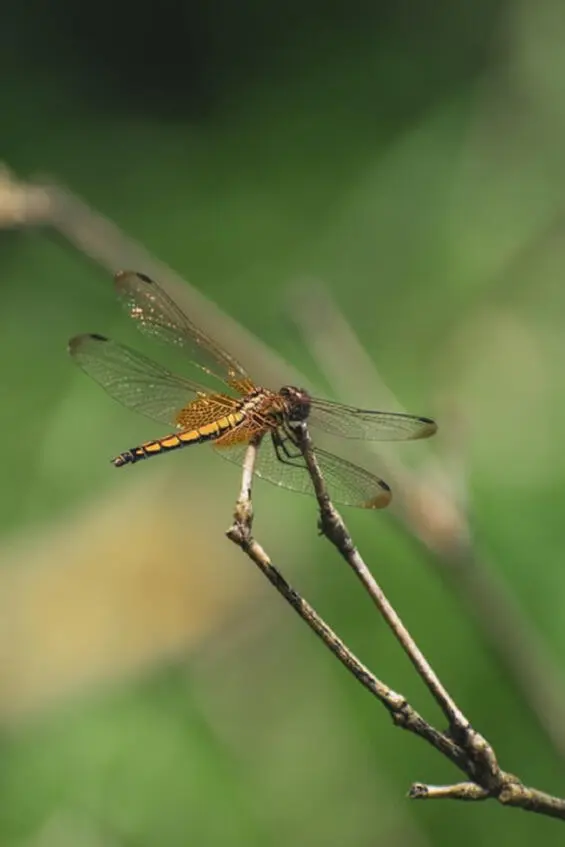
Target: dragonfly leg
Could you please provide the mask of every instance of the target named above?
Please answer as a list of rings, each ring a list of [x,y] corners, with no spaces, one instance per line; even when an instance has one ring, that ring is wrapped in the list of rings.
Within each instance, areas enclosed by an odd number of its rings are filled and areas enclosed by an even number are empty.
[[[272,441],[278,460],[284,463],[294,465],[303,465],[303,458],[302,454],[292,439],[288,435],[284,438],[282,438],[279,431],[272,432]],[[290,445],[295,449],[291,451]]]

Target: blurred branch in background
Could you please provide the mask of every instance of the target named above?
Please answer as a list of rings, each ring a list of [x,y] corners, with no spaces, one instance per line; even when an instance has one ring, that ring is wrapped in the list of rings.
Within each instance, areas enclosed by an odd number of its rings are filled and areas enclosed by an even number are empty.
[[[20,227],[28,227],[43,224],[52,224],[52,211],[51,198],[43,186],[30,184],[19,180],[10,170],[6,164],[0,162],[0,229],[10,229]]]

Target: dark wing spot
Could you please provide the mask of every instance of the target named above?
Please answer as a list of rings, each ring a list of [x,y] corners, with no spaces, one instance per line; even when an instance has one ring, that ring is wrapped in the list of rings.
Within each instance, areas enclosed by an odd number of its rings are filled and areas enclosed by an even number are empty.
[[[102,335],[91,333],[78,335],[70,339],[67,346],[68,352],[72,355],[74,355],[80,347],[84,344],[85,340],[90,339],[107,342],[109,339]]]
[[[427,417],[419,417],[419,421],[427,427],[419,434],[419,438],[425,438],[429,437],[433,435],[437,432],[438,428],[437,424],[434,420]]]

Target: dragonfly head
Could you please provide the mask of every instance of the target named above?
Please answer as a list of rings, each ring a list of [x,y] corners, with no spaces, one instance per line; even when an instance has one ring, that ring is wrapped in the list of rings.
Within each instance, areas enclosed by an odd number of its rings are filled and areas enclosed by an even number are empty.
[[[307,391],[293,386],[283,386],[279,392],[280,396],[284,399],[286,408],[285,413],[287,418],[290,423],[298,423],[307,420],[310,412],[311,404],[311,398]]]

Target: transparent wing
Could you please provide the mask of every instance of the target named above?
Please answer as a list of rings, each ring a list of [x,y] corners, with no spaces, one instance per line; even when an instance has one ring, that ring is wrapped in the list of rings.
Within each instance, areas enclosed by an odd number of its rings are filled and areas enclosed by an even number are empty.
[[[69,342],[69,352],[78,365],[105,389],[109,395],[124,405],[157,421],[179,428],[195,428],[223,416],[237,405],[237,400],[226,395],[212,394],[204,387],[195,382],[175,375],[148,358],[130,348],[112,341],[101,335],[87,334],[77,336]]]
[[[244,368],[216,342],[196,326],[162,288],[148,276],[134,271],[121,271],[115,275],[115,288],[120,301],[139,329],[146,334],[186,350],[193,364],[208,374],[226,382],[244,395],[253,387]]]
[[[311,411],[307,422],[318,427],[328,433],[347,438],[373,440],[412,440],[430,437],[437,431],[437,424],[429,418],[399,413],[366,410],[312,397]]]
[[[316,448],[315,452],[331,498],[335,503],[359,508],[374,509],[386,507],[392,498],[389,486],[380,478],[338,456]],[[275,442],[272,437],[266,436],[259,447],[255,469],[256,475],[277,485],[300,493],[314,495],[313,486],[302,455],[289,440],[283,442],[284,451],[275,448]],[[225,444],[215,442],[214,447],[220,455],[242,467],[247,443]],[[282,455],[284,460],[278,457]]]

